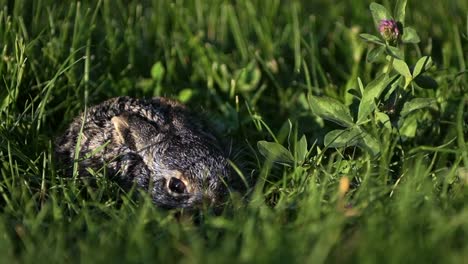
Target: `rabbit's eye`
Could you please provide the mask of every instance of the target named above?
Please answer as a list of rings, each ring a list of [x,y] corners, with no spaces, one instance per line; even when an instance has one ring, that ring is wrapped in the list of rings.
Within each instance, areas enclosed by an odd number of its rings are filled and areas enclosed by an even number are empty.
[[[174,177],[172,177],[169,182],[168,187],[171,192],[178,194],[183,194],[186,190],[186,186],[183,181]]]

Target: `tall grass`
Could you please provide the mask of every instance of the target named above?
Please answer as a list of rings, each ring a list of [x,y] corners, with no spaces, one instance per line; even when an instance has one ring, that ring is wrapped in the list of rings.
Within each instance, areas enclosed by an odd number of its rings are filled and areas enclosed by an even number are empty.
[[[323,135],[336,127],[312,114],[307,99],[307,94],[326,95],[352,106],[352,96],[346,91],[357,86],[357,77],[366,84],[376,76],[375,65],[365,63],[366,44],[359,39],[359,33],[375,31],[366,1],[263,1],[259,0],[223,1],[140,1],[106,0],[75,2],[45,0],[0,1],[0,263],[29,262],[66,263],[152,262],[215,263],[221,262],[394,263],[464,263],[468,258],[468,169],[466,60],[468,55],[468,3],[460,0],[448,1],[408,2],[407,20],[420,33],[421,43],[408,49],[407,60],[414,62],[422,55],[432,55],[436,68],[431,73],[440,86],[434,90],[414,90],[415,95],[437,99],[437,110],[420,110],[413,118],[417,124],[413,136],[388,136],[380,139],[390,149],[386,157],[374,158],[358,149],[334,149],[323,146]],[[195,111],[204,112],[220,132],[232,141],[239,172],[233,176],[248,178],[247,194],[235,191],[221,216],[207,210],[193,216],[155,208],[146,196],[135,198],[114,183],[100,176],[94,186],[83,179],[65,178],[56,168],[53,157],[53,140],[84,107],[118,95],[145,96],[169,96],[185,102]],[[273,163],[261,155],[257,146],[259,140],[276,141],[293,153],[294,162],[288,166]],[[385,6],[392,7],[394,1],[382,1]]]

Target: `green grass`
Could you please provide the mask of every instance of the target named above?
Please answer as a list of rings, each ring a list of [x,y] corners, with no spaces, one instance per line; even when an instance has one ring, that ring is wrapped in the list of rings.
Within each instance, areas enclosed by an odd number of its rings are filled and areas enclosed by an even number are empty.
[[[440,86],[435,90],[414,89],[414,96],[435,99],[437,107],[413,112],[412,123],[398,133],[381,133],[380,127],[371,123],[365,125],[379,138],[382,154],[374,157],[359,148],[326,148],[323,136],[338,126],[315,115],[308,104],[308,95],[328,96],[352,106],[353,100],[347,90],[358,87],[358,77],[366,84],[375,78],[382,65],[365,63],[367,44],[358,37],[360,33],[376,33],[368,7],[370,1],[281,1],[277,0],[205,1],[138,1],[109,0],[76,2],[44,0],[0,1],[0,263],[45,262],[50,263],[171,262],[194,263],[244,262],[349,263],[466,263],[468,256],[468,97],[466,69],[468,50],[468,5],[465,0],[409,2],[406,21],[419,32],[421,43],[406,46],[406,61],[414,64],[421,55],[431,55],[436,65],[430,72]],[[234,193],[223,213],[217,216],[206,210],[196,216],[177,217],[176,213],[155,208],[146,196],[136,199],[105,178],[100,178],[91,187],[85,179],[64,178],[53,160],[53,141],[80,111],[107,98],[120,95],[143,96],[167,96],[184,101],[194,110],[204,112],[233,146],[240,174],[250,182],[247,193]],[[264,140],[282,144],[294,160],[286,166],[265,160],[256,143]],[[383,1],[384,6],[393,7],[395,1]],[[308,144],[299,140],[304,134]]]

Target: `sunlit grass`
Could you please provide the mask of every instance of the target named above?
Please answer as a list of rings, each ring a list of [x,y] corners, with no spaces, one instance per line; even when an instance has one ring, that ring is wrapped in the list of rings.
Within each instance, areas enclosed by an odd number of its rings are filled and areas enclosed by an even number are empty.
[[[0,263],[28,262],[67,263],[153,262],[216,263],[222,262],[373,263],[464,263],[468,258],[468,174],[466,61],[468,52],[468,4],[464,1],[408,1],[407,20],[418,32],[422,42],[407,48],[406,59],[413,64],[423,55],[431,55],[436,65],[431,74],[440,86],[435,90],[414,90],[416,96],[437,99],[437,110],[426,109],[414,114],[416,129],[413,137],[388,134],[378,140],[388,148],[387,155],[375,158],[358,148],[337,149],[324,147],[324,134],[338,127],[312,114],[307,95],[332,97],[353,108],[353,97],[347,91],[358,86],[357,77],[367,84],[376,76],[377,65],[365,63],[368,45],[359,38],[359,33],[370,32],[377,35],[366,1],[253,1],[107,1],[62,2],[58,1],[0,1]],[[248,184],[247,192],[235,192],[223,212],[218,216],[207,210],[193,216],[155,208],[147,196],[125,192],[110,180],[100,177],[92,184],[86,179],[64,178],[53,158],[53,141],[84,107],[118,95],[145,96],[167,96],[184,101],[195,111],[204,113],[232,147],[233,161]],[[262,155],[259,141],[278,142],[291,155],[284,164],[273,163]],[[390,9],[394,1],[382,1]]]

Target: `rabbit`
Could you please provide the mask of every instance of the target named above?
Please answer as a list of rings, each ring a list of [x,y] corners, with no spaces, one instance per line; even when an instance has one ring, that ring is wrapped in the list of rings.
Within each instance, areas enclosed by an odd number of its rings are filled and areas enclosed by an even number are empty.
[[[218,205],[224,201],[228,192],[227,184],[230,176],[228,160],[219,140],[214,135],[211,128],[197,115],[177,101],[162,97],[143,99],[127,97],[117,97],[91,107],[84,113],[76,117],[64,134],[56,140],[55,153],[59,162],[64,165],[66,175],[71,176],[76,160],[79,176],[88,175],[90,169],[97,171],[105,167],[105,173],[127,189],[135,185],[149,193],[154,204],[163,208],[195,208],[203,204]],[[78,155],[74,157],[77,149]]]

